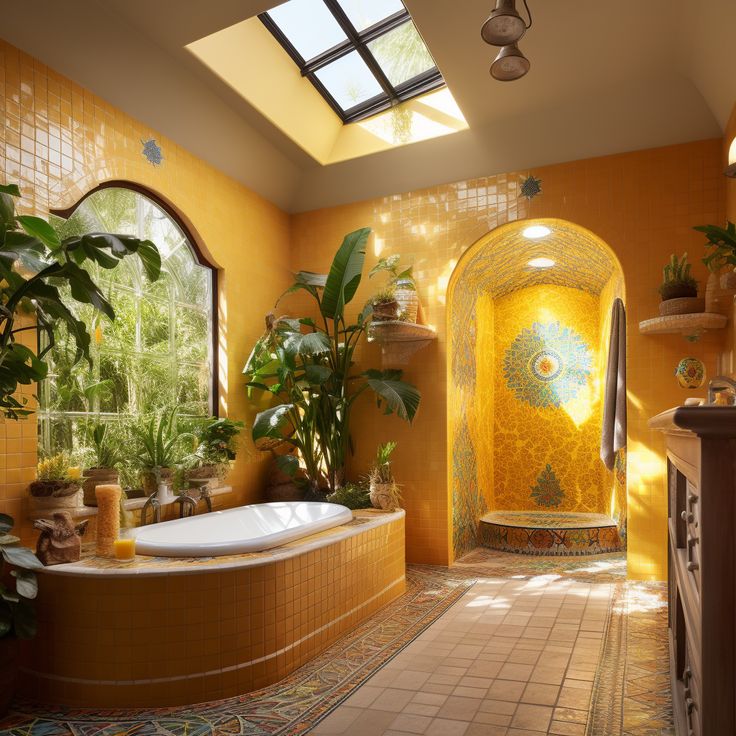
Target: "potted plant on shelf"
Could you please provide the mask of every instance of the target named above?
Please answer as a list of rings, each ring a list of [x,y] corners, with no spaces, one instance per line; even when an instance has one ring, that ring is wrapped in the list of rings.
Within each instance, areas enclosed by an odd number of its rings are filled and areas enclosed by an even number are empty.
[[[698,287],[697,281],[691,275],[691,265],[687,261],[687,252],[679,259],[673,254],[670,261],[663,269],[664,280],[659,289],[662,299],[659,309],[661,316],[681,314],[699,313],[704,311],[704,300],[697,297]]]
[[[705,225],[693,227],[695,230],[704,233],[707,239],[706,248],[710,249],[702,261],[712,273],[717,273],[726,266],[732,266],[720,276],[720,287],[725,290],[736,290],[736,224],[728,220],[726,228],[715,225]]]
[[[400,305],[396,298],[394,288],[388,288],[378,292],[371,298],[370,303],[372,310],[371,318],[375,321],[395,321],[400,319]]]
[[[369,481],[370,501],[374,507],[384,510],[394,511],[400,507],[401,494],[393,476],[391,466],[391,455],[397,446],[397,442],[389,442],[378,446],[376,458],[369,474]]]
[[[402,419],[412,422],[422,397],[416,387],[404,381],[400,370],[354,370],[353,354],[369,323],[370,307],[366,307],[352,323],[346,317],[346,306],[353,300],[361,280],[369,229],[365,228],[346,235],[334,258],[328,275],[302,271],[296,275],[296,282],[286,293],[303,290],[313,298],[318,321],[309,316],[298,319],[269,315],[266,320],[266,331],[254,347],[244,369],[250,397],[256,391],[279,401],[278,405],[259,412],[250,433],[257,448],[267,450],[283,447],[295,448],[296,452],[276,456],[279,469],[300,481],[308,497],[323,498],[344,484],[345,465],[352,446],[350,424],[354,403],[368,390],[375,395],[377,404],[387,415],[394,412]]]
[[[68,455],[63,452],[39,461],[37,468],[37,480],[30,483],[29,487],[31,510],[35,512],[61,508],[76,508],[82,505],[82,496],[80,487],[81,471],[78,467],[71,467]]]
[[[91,364],[90,349],[91,338],[86,325],[75,317],[68,302],[90,304],[97,310],[112,320],[116,317],[112,306],[84,267],[85,263],[94,263],[105,269],[114,269],[126,256],[137,255],[149,280],[154,281],[160,276],[161,260],[158,250],[152,242],[131,236],[95,233],[61,239],[49,223],[39,217],[15,214],[15,201],[20,195],[18,185],[0,185],[0,278],[4,283],[0,296],[0,410],[7,418],[16,419],[32,413],[26,397],[18,395],[19,386],[32,384],[46,377],[49,368],[43,357],[55,344],[55,328],[60,322],[65,325],[76,346],[75,363],[83,358]],[[47,346],[39,352],[26,345],[19,340],[26,331],[40,331],[47,336]]]
[[[13,697],[18,667],[18,639],[31,639],[36,633],[37,624],[33,600],[37,597],[38,587],[35,570],[43,567],[41,563],[30,549],[19,546],[19,538],[10,534],[14,524],[13,518],[5,514],[0,514],[0,552],[2,556],[0,563],[0,716],[6,713]]]
[[[115,444],[111,436],[109,426],[105,424],[97,424],[92,428],[91,438],[94,466],[86,469],[83,474],[83,496],[84,504],[88,506],[97,506],[95,492],[97,485],[104,484],[117,484],[119,480],[119,473],[116,466],[122,461]]]
[[[417,323],[419,300],[411,266],[406,268],[400,265],[400,255],[393,255],[385,258],[381,258],[369,273],[369,279],[379,273],[386,272],[389,276],[388,288],[391,289],[398,304],[399,319],[413,323]]]
[[[230,464],[235,460],[237,453],[237,438],[244,424],[240,421],[214,417],[198,424],[193,432],[197,444],[195,452],[187,458],[185,476],[189,481],[208,481],[216,478],[223,481],[230,468]]]
[[[175,467],[183,458],[186,452],[183,448],[183,443],[188,440],[193,442],[195,437],[192,433],[180,431],[178,425],[178,414],[176,408],[169,410],[165,410],[159,415],[143,421],[141,425],[132,427],[133,435],[137,443],[136,454],[136,461],[140,471],[140,477],[145,495],[150,495],[157,492],[161,494],[161,500],[167,503],[173,499],[171,488]]]

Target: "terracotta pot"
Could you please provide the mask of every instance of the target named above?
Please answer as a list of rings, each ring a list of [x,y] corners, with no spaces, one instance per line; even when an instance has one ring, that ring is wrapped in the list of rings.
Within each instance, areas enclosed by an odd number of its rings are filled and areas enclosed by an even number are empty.
[[[373,309],[372,318],[377,321],[394,321],[399,319],[400,306],[397,300],[387,302],[373,303]]]
[[[207,479],[220,478],[220,472],[217,465],[203,465],[186,471],[186,478],[193,480]]]
[[[173,474],[172,468],[160,468],[156,471],[151,469],[142,471],[140,476],[144,493],[147,496],[158,492],[159,483],[167,483],[171,481]]]
[[[118,471],[112,468],[89,468],[83,472],[83,482],[82,486],[84,495],[83,499],[86,506],[97,506],[97,502],[95,492],[97,485],[110,484],[118,484],[119,480],[119,476]]]
[[[419,299],[414,282],[410,279],[404,279],[397,281],[394,291],[395,297],[399,305],[400,318],[405,321],[413,323],[417,322],[419,306]]]
[[[661,316],[684,314],[701,313],[705,311],[705,299],[697,297],[682,297],[665,300],[661,302],[659,306],[659,311]]]
[[[64,509],[75,509],[83,506],[83,494],[82,490],[78,485],[74,484],[74,490],[71,495],[55,496],[37,496],[31,495],[29,498],[29,509],[33,514],[42,513]]]
[[[19,643],[17,639],[13,637],[5,637],[0,640],[0,716],[4,716],[8,711],[14,695],[18,672],[19,650]]]
[[[79,487],[77,483],[64,480],[37,480],[29,483],[29,489],[31,496],[39,498],[47,498],[51,497],[58,498],[62,498],[68,496],[72,496],[78,491]]]

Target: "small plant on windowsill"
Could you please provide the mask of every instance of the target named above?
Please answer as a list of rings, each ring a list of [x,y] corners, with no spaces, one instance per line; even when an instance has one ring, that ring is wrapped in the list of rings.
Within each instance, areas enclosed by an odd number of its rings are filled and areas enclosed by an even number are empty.
[[[10,534],[14,524],[13,518],[5,514],[0,514],[0,552],[2,556],[0,563],[0,717],[6,713],[13,695],[18,670],[18,640],[34,638],[37,629],[36,614],[33,602],[37,595],[38,585],[35,570],[42,568],[42,564],[31,550],[19,545],[19,538]]]
[[[158,415],[145,420],[132,428],[133,436],[137,444],[135,460],[140,472],[140,477],[144,492],[149,495],[157,491],[161,485],[170,485],[173,481],[176,468],[183,460],[186,455],[186,442],[190,448],[195,440],[194,434],[180,430],[178,424],[178,413],[175,409],[165,410]]]
[[[84,505],[97,506],[95,491],[97,485],[108,484],[117,484],[119,480],[119,472],[117,467],[123,460],[117,448],[122,444],[114,439],[109,425],[98,423],[92,429],[90,437],[92,448],[92,459],[93,465],[84,470],[83,481]]]
[[[95,263],[104,269],[114,269],[126,256],[137,255],[150,281],[155,281],[159,277],[161,265],[160,253],[152,242],[131,236],[95,233],[61,239],[49,223],[39,217],[15,214],[15,199],[20,197],[19,187],[12,185],[0,185],[0,279],[3,283],[0,294],[0,410],[7,418],[16,419],[32,413],[26,398],[18,395],[19,386],[32,384],[46,377],[49,368],[43,357],[55,344],[55,327],[62,322],[74,340],[76,347],[75,362],[85,358],[91,365],[90,350],[91,339],[86,325],[75,317],[62,294],[61,287],[69,287],[72,301],[88,304],[112,320],[116,316],[111,305],[84,267],[85,263]],[[38,353],[18,340],[24,331],[40,331],[47,336],[47,347]],[[20,324],[23,314],[31,315],[30,324]]]
[[[691,265],[687,260],[687,252],[680,258],[673,254],[669,262],[663,269],[663,282],[659,289],[662,300],[659,313],[663,316],[678,314],[704,312],[704,300],[697,297],[698,289],[697,281],[691,276]]]
[[[60,453],[39,461],[37,468],[37,479],[29,484],[30,502],[34,512],[53,508],[73,508],[81,505],[80,488],[81,471],[79,467],[71,466],[69,456],[65,453]]]
[[[237,438],[245,424],[240,421],[236,421],[226,418],[212,418],[199,422],[193,431],[196,443],[196,448],[194,453],[185,459],[185,477],[191,481],[197,481],[215,479],[224,480],[231,466],[237,455]]]

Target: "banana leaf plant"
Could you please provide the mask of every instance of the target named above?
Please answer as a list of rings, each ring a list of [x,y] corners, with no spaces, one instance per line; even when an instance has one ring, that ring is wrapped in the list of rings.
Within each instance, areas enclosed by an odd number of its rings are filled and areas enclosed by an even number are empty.
[[[35,570],[44,567],[31,550],[19,545],[19,538],[10,534],[14,522],[13,518],[5,514],[0,515],[0,639],[14,636],[21,639],[29,639],[35,636],[37,626],[35,609],[33,603],[38,591],[38,585]]]
[[[370,322],[371,308],[368,304],[353,323],[346,316],[346,307],[354,298],[362,277],[369,229],[364,228],[346,235],[334,258],[328,274],[299,272],[293,285],[282,297],[297,291],[306,291],[314,300],[316,317],[294,318],[270,315],[266,318],[266,330],[253,349],[244,369],[249,395],[266,391],[281,402],[257,414],[252,429],[252,438],[257,448],[272,449],[284,444],[297,450],[299,458],[292,454],[278,455],[277,460],[282,471],[294,476],[299,473],[301,457],[308,492],[315,496],[333,492],[343,484],[346,461],[351,450],[350,421],[355,402],[366,391],[374,393],[378,407],[409,422],[413,420],[420,402],[420,393],[414,386],[402,380],[402,371],[369,369],[355,374],[353,358],[355,349]]]
[[[736,267],[736,224],[728,221],[725,228],[711,224],[693,227],[695,230],[705,234],[707,239],[706,248],[710,249],[702,260],[711,272],[716,272],[727,264]]]
[[[85,263],[95,264],[105,269],[113,269],[126,257],[134,255],[139,257],[149,280],[154,281],[160,276],[161,258],[156,246],[150,241],[127,235],[93,233],[61,239],[48,222],[39,217],[15,214],[15,199],[21,195],[16,185],[0,185],[0,410],[7,418],[16,419],[32,413],[17,393],[19,385],[30,385],[46,377],[48,370],[44,357],[55,344],[54,327],[63,322],[76,345],[75,363],[85,358],[91,365],[90,348],[91,339],[86,325],[75,316],[63,293],[68,286],[71,301],[89,304],[112,320],[116,317],[112,306],[84,267]],[[46,333],[46,347],[36,353],[17,340],[20,333],[31,330]]]

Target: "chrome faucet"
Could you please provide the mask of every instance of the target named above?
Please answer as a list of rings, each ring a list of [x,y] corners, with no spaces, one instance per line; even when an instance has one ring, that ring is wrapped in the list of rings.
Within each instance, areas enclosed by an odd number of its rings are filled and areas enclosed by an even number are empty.
[[[708,388],[708,395],[707,404],[713,404],[715,400],[715,393],[720,390],[727,389],[733,392],[736,397],[736,380],[726,376],[715,376],[709,381]]]
[[[152,523],[158,523],[161,519],[161,506],[157,498],[157,492],[153,492],[148,498],[141,510],[140,522],[140,526],[145,526],[148,522],[148,513],[149,509],[152,511],[153,517]]]

